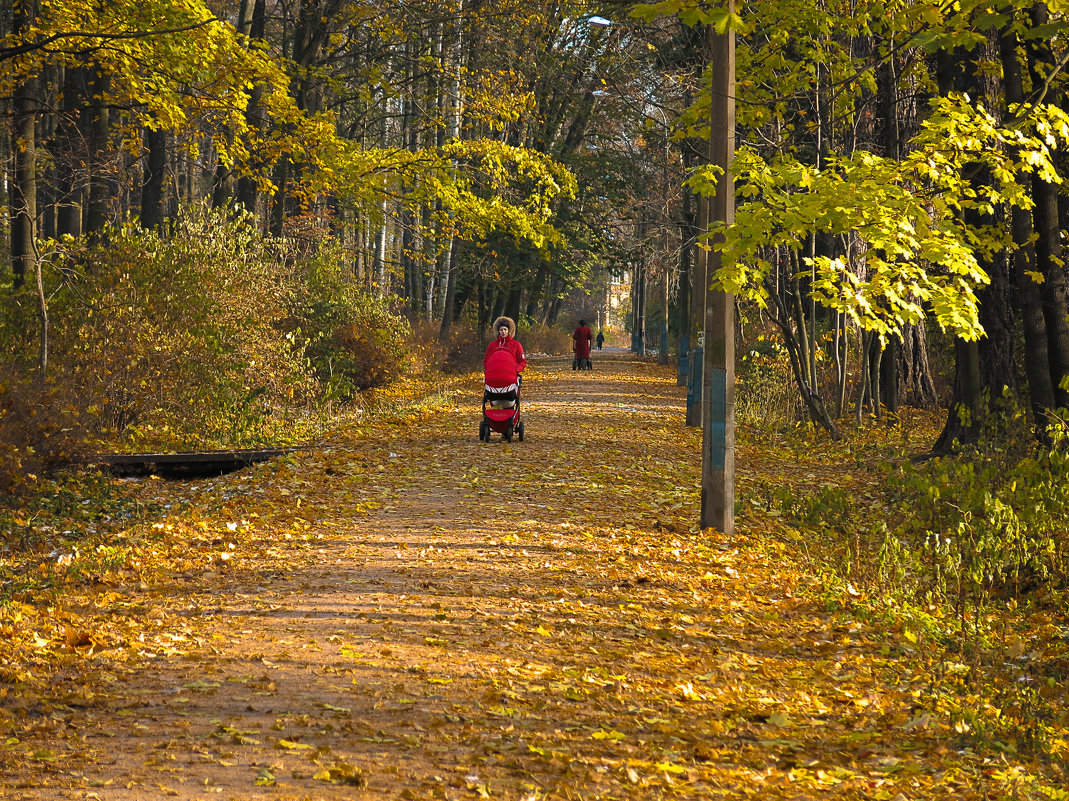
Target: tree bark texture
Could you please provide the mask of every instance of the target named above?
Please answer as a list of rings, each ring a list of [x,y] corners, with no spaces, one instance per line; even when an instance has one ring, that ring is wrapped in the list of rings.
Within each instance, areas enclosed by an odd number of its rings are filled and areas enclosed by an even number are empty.
[[[1017,295],[1024,336],[1024,360],[1034,425],[1040,430],[1045,429],[1050,414],[1054,407],[1054,395],[1050,372],[1047,334],[1040,294],[1040,286],[1032,276],[1036,274],[1036,256],[1033,238],[1034,228],[1031,210],[1015,207],[1010,210],[1010,226],[1015,248],[1011,256],[1013,264]],[[1021,104],[1025,99],[1017,36],[1013,29],[1006,29],[999,38],[999,49],[1003,70],[1004,91],[1008,104]]]

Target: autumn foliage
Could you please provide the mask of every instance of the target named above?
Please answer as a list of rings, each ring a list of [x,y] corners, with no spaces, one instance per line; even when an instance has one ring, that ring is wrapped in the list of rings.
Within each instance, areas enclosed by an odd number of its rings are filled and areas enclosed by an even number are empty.
[[[193,482],[118,482],[101,476],[71,476],[4,520],[11,534],[0,554],[0,766],[0,788],[31,781],[54,793],[122,782],[145,794],[208,787],[242,798],[259,792],[342,800],[357,792],[400,798],[723,798],[757,799],[1060,798],[1067,747],[1060,578],[1010,594],[1005,584],[980,607],[873,573],[875,552],[857,551],[854,524],[888,523],[903,540],[953,523],[935,495],[969,512],[969,470],[958,464],[908,466],[939,422],[929,415],[851,433],[848,450],[812,428],[739,426],[738,529],[730,537],[697,528],[699,432],[682,426],[683,391],[668,368],[607,353],[594,373],[573,373],[568,357],[532,357],[525,385],[530,436],[522,443],[477,441],[479,374],[383,388],[373,413],[337,417],[318,447],[220,478]],[[1003,501],[1029,471],[1020,454],[986,453],[974,472]],[[901,566],[919,576],[949,554],[931,553]],[[926,475],[929,485],[913,525],[907,511]]]
[[[242,219],[191,210],[166,238],[135,227],[112,230],[104,239],[58,242],[48,255],[49,319],[49,402],[31,404],[32,411],[8,412],[2,431],[12,464],[38,462],[44,452],[51,467],[70,462],[87,441],[108,449],[118,442],[132,449],[231,447],[263,442],[286,442],[307,435],[293,417],[328,397],[351,398],[355,391],[384,384],[408,368],[407,324],[387,311],[384,305],[339,279],[339,253],[317,250],[312,256],[288,251],[286,244],[260,235]],[[32,392],[39,375],[37,353],[39,328],[30,292],[22,292],[4,329],[7,346],[17,357],[7,385],[8,408],[21,408],[12,398]],[[39,457],[27,461],[31,444]],[[83,444],[72,447],[81,431]]]
[[[70,387],[59,387],[50,383],[44,386],[10,377],[0,385],[0,495],[20,495],[28,491],[36,491],[38,478],[69,464],[86,452],[86,436],[84,412],[76,402]]]

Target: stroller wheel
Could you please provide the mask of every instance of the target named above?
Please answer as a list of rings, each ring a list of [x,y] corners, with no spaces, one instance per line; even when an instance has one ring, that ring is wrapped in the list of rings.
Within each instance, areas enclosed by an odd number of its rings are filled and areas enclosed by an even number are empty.
[[[511,442],[513,438],[514,428],[512,423],[510,422],[507,427],[503,435],[503,439],[507,442]]]
[[[516,427],[516,434],[519,441],[522,442],[524,441],[524,424],[521,420]]]
[[[490,438],[490,427],[488,422],[484,419],[480,424],[479,437],[480,441],[484,441],[488,442]]]

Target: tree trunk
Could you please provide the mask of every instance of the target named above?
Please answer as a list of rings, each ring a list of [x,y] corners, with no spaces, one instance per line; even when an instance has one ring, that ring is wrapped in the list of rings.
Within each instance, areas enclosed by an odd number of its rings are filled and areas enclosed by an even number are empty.
[[[440,339],[445,340],[452,324],[456,318],[457,294],[456,289],[458,272],[456,264],[457,252],[457,241],[454,237],[450,237],[448,259],[449,267],[446,274],[446,290],[442,305],[442,317],[440,335]]]
[[[453,22],[453,34],[451,46],[451,58],[448,67],[448,90],[444,94],[448,97],[442,102],[447,124],[445,135],[446,140],[450,142],[460,139],[464,104],[460,74],[464,40],[464,0],[460,0]],[[441,327],[440,336],[443,340],[447,335],[455,314],[456,283],[458,271],[456,261],[458,248],[455,235],[451,224],[449,234],[443,253],[444,262],[440,273],[442,282],[441,309]]]
[[[870,369],[872,412],[877,421],[882,421],[883,417],[884,398],[881,394],[881,381],[883,370],[882,366],[885,350],[881,345],[878,337],[874,336],[870,355],[872,362]]]
[[[217,209],[225,208],[234,194],[235,183],[233,170],[223,163],[222,159],[217,159],[214,174],[213,172],[211,199],[212,208]],[[222,133],[228,139],[233,139],[229,133]]]
[[[284,232],[284,225],[287,214],[287,200],[290,169],[290,161],[288,157],[283,156],[276,167],[274,173],[275,193],[271,201],[271,210],[269,230],[274,237],[281,237]]]
[[[1069,407],[1069,389],[1061,386],[1069,375],[1069,293],[1065,268],[1063,264],[1062,229],[1059,210],[1059,187],[1036,176],[1033,180],[1034,217],[1037,236],[1036,247],[1036,269],[1044,278],[1039,288],[1047,334],[1047,352],[1055,405],[1061,408]],[[1052,55],[1049,39],[1029,40],[1028,45],[1033,87],[1043,86],[1046,77],[1040,73],[1040,65],[1057,63]],[[1033,26],[1047,25],[1049,19],[1048,7],[1043,3],[1035,3],[1031,9]],[[1061,84],[1056,84],[1058,94],[1055,99],[1064,109],[1067,99]]]
[[[422,286],[419,273],[420,268],[415,257],[417,215],[410,205],[402,201],[400,214],[401,236],[401,248],[400,259],[402,272],[404,276],[405,300],[409,315],[414,319],[418,316],[419,302],[422,292]],[[416,78],[414,61],[416,57],[415,46],[410,39],[405,45],[405,70],[407,93],[403,101],[401,119],[401,139],[404,148],[410,152],[414,152],[418,144],[418,137],[415,120],[416,104],[414,95]],[[401,191],[403,195],[409,194],[409,188],[406,184]]]
[[[89,95],[89,104],[83,109],[81,117],[82,127],[89,149],[87,162],[89,171],[88,192],[83,228],[84,233],[92,235],[101,232],[108,220],[111,201],[109,151],[110,114],[103,100],[110,86],[110,77],[94,70],[90,72]]]
[[[376,296],[380,299],[384,298],[387,291],[387,278],[386,261],[388,230],[388,201],[384,199],[382,203],[382,220],[377,230],[376,237],[373,264],[373,269],[376,285]]]
[[[1013,206],[1011,210],[1011,230],[1015,247],[1012,257],[1017,294],[1024,335],[1024,365],[1027,378],[1034,424],[1039,431],[1045,430],[1054,406],[1054,394],[1051,380],[1046,327],[1041,300],[1039,284],[1032,278],[1036,271],[1035,247],[1032,239],[1034,230],[1031,210]],[[1002,32],[999,42],[1005,95],[1008,104],[1021,104],[1024,100],[1023,80],[1020,65],[1017,35],[1011,28]]]
[[[553,300],[550,306],[549,313],[547,319],[547,325],[551,326],[556,324],[559,317],[562,306],[562,299],[556,296]]]
[[[525,315],[528,319],[535,319],[538,309],[542,305],[543,291],[547,276],[547,269],[545,263],[539,258],[537,253],[532,252],[529,262],[529,269],[535,269],[535,278],[528,293]],[[538,262],[537,267],[530,262]]]
[[[498,288],[494,294],[494,300],[489,317],[488,324],[492,323],[492,321],[505,314],[507,297],[507,288],[503,286]]]
[[[33,276],[37,293],[39,316],[39,349],[38,378],[43,383],[47,375],[49,342],[47,297],[44,290],[41,266],[36,249],[37,195],[36,146],[36,116],[43,104],[37,77],[28,77],[15,89],[12,98],[15,179],[12,185],[9,213],[10,235],[10,251],[14,286],[19,287],[24,283],[28,274]],[[13,33],[20,34],[29,29],[37,14],[37,3],[29,0],[14,5],[12,21]]]
[[[266,0],[242,0],[239,25],[242,31],[254,42],[263,40],[266,35],[265,21],[266,17]],[[256,213],[258,194],[257,183],[249,174],[242,174],[237,181],[235,191],[236,200],[250,213]],[[250,130],[257,131],[262,127],[261,110],[262,87],[256,85],[250,92],[245,114],[246,121]],[[246,172],[250,170],[254,165],[245,165]]]
[[[861,335],[860,363],[861,369],[861,375],[858,386],[858,397],[855,412],[855,424],[860,428],[863,424],[865,404],[869,399],[869,392],[871,385],[869,372],[871,362],[869,356],[869,352],[873,335],[871,331],[864,331]]]
[[[59,204],[59,187],[56,176],[58,166],[54,158],[56,139],[60,117],[52,103],[48,103],[37,117],[36,131],[37,147],[46,150],[52,158],[39,171],[37,178],[37,197],[36,202],[38,226],[37,236],[42,239],[55,239],[57,235],[57,212]],[[48,66],[37,76],[38,86],[48,90],[62,85],[63,68],[56,66]]]
[[[12,109],[14,117],[14,141],[15,179],[11,187],[10,220],[10,248],[13,279],[16,287],[21,286],[29,275],[34,275],[37,265],[35,241],[37,212],[36,140],[35,119],[40,100],[37,95],[37,79],[29,78],[16,88],[12,100]],[[32,14],[33,10],[19,4],[16,22],[16,30],[28,27],[33,17],[26,18],[25,14]]]
[[[76,237],[82,234],[82,188],[75,171],[75,164],[85,161],[84,145],[78,131],[77,116],[78,107],[85,101],[86,70],[79,68],[71,68],[66,71],[63,84],[63,102],[57,132],[57,147],[62,155],[56,158],[57,201],[56,220],[56,231],[58,236],[70,235]]]
[[[893,49],[884,60],[881,74],[882,80],[877,82],[878,90],[882,92],[884,112],[883,129],[886,157],[899,160],[901,147],[901,135],[898,110],[898,84],[896,55]],[[881,361],[880,384],[881,395],[886,401],[887,410],[894,415],[898,413],[899,398],[900,340],[893,337],[888,344],[889,353]]]
[[[833,440],[837,441],[842,437],[823,399],[813,387],[808,374],[810,360],[807,351],[801,343],[805,335],[804,319],[800,315],[801,304],[796,289],[796,282],[790,277],[796,274],[798,266],[798,256],[796,251],[791,251],[785,258],[780,247],[772,253],[773,268],[768,274],[766,287],[771,301],[769,313],[771,321],[779,328],[784,345],[787,349],[793,376],[803,404],[811,420],[826,429]],[[783,269],[782,261],[789,261],[788,269]],[[803,324],[799,332],[799,319]]]
[[[1045,277],[1040,289],[1046,327],[1050,375],[1053,386],[1056,406],[1062,408],[1069,407],[1069,390],[1062,385],[1069,376],[1069,294],[1061,237],[1059,205],[1064,200],[1058,196],[1058,187],[1037,179],[1034,194],[1036,205],[1035,212],[1039,237],[1037,243],[1037,269]]]
[[[514,285],[508,294],[505,306],[505,314],[513,319],[518,325],[521,318],[520,311],[520,307],[523,291],[522,285]]]
[[[917,408],[932,409],[938,408],[939,400],[932,380],[928,357],[926,330],[923,320],[915,325],[906,325],[896,350],[899,380],[897,386],[898,404]]]
[[[965,444],[976,442],[982,417],[988,411],[986,405],[991,401],[1001,397],[1005,389],[1015,394],[1019,389],[1014,360],[1014,321],[1008,263],[982,265],[991,277],[991,284],[978,294],[980,322],[987,335],[977,342],[958,341],[954,391],[946,424],[933,449],[934,453],[945,453],[951,450],[955,441]]]
[[[837,418],[842,416],[844,411],[846,394],[847,372],[846,368],[848,349],[847,327],[845,314],[837,311],[834,316],[833,341],[833,358],[835,369],[837,394],[836,399],[835,414]]]
[[[435,251],[436,241],[435,232],[431,223],[432,213],[432,207],[424,204],[420,218],[420,240],[418,265],[419,291],[417,295],[422,304],[422,316],[425,322],[431,323],[433,319],[433,308],[435,280],[436,276],[433,269],[437,264],[437,255]]]
[[[166,159],[166,133],[146,128],[145,135],[146,151],[141,203],[141,226],[147,229],[160,228],[164,222],[163,207],[163,194]]]
[[[400,258],[401,266],[404,277],[404,299],[410,315],[414,318],[418,313],[418,306],[421,289],[418,272],[419,267],[413,255],[416,242],[415,226],[416,222],[415,215],[409,207],[403,207],[400,214],[401,236],[401,247]]]
[[[979,320],[987,335],[978,342],[958,341],[956,347],[957,360],[953,393],[946,423],[933,448],[934,453],[946,453],[953,449],[955,442],[966,443],[974,442],[978,436],[985,400],[1000,396],[1005,388],[1017,390],[1017,379],[1014,367],[1014,320],[1009,295],[1011,285],[1008,264],[996,258],[986,259],[977,253],[981,267],[989,276],[992,283],[977,293]],[[978,47],[974,50],[959,48],[949,52],[943,51],[937,56],[936,75],[940,92],[963,91],[978,99],[985,99],[993,94],[987,78],[976,71],[977,56],[998,56],[988,47]],[[964,215],[964,223],[973,228],[998,224],[994,216],[973,211]],[[977,166],[970,170],[972,183],[979,196],[992,179],[983,168]]]
[[[694,292],[692,286],[692,265],[694,226],[694,212],[693,195],[688,185],[682,187],[681,210],[679,222],[681,243],[679,252],[678,325],[680,340],[677,367],[677,386],[686,386],[690,370],[692,366],[690,362],[692,346],[690,335]]]

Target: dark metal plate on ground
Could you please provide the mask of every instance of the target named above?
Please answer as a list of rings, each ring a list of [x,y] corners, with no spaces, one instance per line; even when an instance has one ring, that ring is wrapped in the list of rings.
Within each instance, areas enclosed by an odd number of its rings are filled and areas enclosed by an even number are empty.
[[[288,454],[307,446],[269,449],[247,449],[182,453],[102,454],[92,457],[88,462],[111,474],[121,476],[139,476],[156,475],[166,478],[193,478],[219,475],[247,467],[256,463]]]

